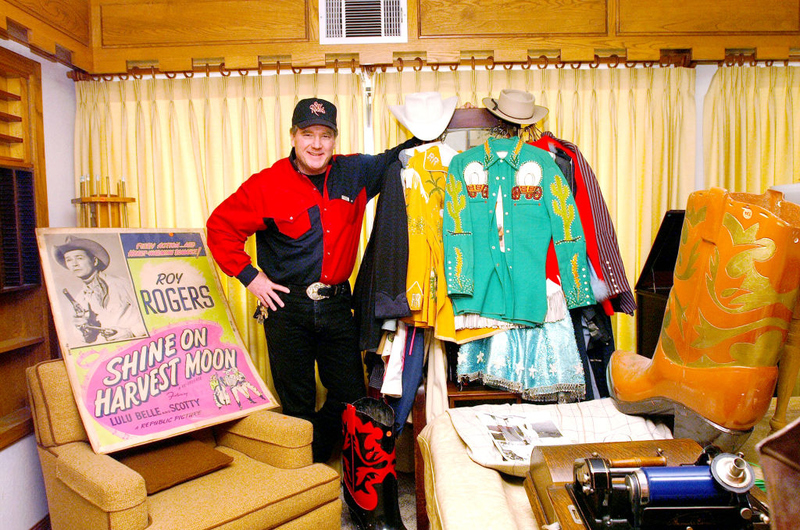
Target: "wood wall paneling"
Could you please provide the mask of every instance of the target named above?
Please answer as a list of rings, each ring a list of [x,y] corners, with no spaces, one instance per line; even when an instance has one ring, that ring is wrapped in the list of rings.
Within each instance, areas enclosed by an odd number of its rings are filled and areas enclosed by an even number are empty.
[[[56,58],[63,63],[89,71],[93,70],[92,57],[92,45],[89,0],[0,0],[0,35],[12,38],[28,45],[35,52]]]
[[[235,42],[243,44],[261,42],[302,41],[307,39],[308,31],[306,2],[291,0],[272,0],[268,2],[250,0],[172,1],[163,0],[152,2],[101,2],[100,9],[101,43],[94,43],[103,47],[118,47],[222,44]]]
[[[619,35],[638,35],[657,34],[680,35],[719,35],[763,33],[767,34],[794,33],[800,32],[800,0],[765,0],[758,2],[743,0],[708,1],[704,0],[649,0],[645,2],[638,0],[617,0],[617,27]]]
[[[12,353],[3,353],[0,359],[0,368],[6,380],[4,389],[0,395],[0,421],[5,421],[11,429],[21,418],[17,419],[20,414],[24,415],[28,408],[27,395],[27,389],[25,377],[25,369],[34,364],[48,359],[50,355],[43,353],[43,348],[39,345],[28,348],[19,349]]]
[[[419,37],[431,37],[454,36],[464,37],[512,35],[607,35],[607,15],[606,0],[541,0],[534,2],[523,0],[417,0],[419,4]]]
[[[89,0],[7,0],[8,2],[48,25],[66,34],[86,46],[90,46],[90,17]]]
[[[154,65],[162,71],[188,70],[207,59],[223,60],[227,68],[257,68],[260,57],[273,64],[277,58],[298,67],[321,67],[337,56],[357,57],[361,65],[386,64],[400,57],[411,60],[418,56],[431,63],[451,63],[474,55],[480,59],[491,55],[496,62],[520,62],[546,51],[567,61],[592,61],[595,54],[614,53],[629,60],[658,60],[663,50],[692,49],[691,58],[697,61],[721,61],[729,49],[756,49],[758,59],[786,59],[790,49],[800,46],[800,0],[766,0],[758,5],[742,0],[680,3],[674,0],[542,0],[532,3],[525,0],[408,0],[408,43],[319,45],[319,1],[254,0],[91,0],[93,73],[123,72],[132,64]]]
[[[399,57],[449,63],[474,55],[480,59],[491,55],[496,62],[521,61],[546,51],[568,61],[587,61],[610,50],[630,60],[658,60],[662,50],[690,49],[693,61],[722,60],[729,49],[755,50],[758,59],[785,59],[800,46],[800,0],[765,0],[757,4],[747,0],[684,0],[541,0],[532,3],[525,0],[408,0],[408,43],[319,45],[319,0],[47,0],[0,0],[0,37],[5,23],[17,36],[20,26],[32,46],[52,55],[65,48],[73,65],[91,73],[125,72],[132,64],[154,65],[162,71],[188,70],[208,59],[223,60],[227,68],[256,68],[261,57],[274,64],[275,57],[299,67],[325,66],[327,57],[355,56],[362,65],[385,64]]]

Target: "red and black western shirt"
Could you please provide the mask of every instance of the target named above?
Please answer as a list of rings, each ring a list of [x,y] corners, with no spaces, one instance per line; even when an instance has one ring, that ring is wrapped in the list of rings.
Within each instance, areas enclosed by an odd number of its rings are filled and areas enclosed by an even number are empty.
[[[281,284],[307,285],[319,281],[329,284],[343,283],[350,277],[355,262],[365,206],[380,190],[385,171],[403,149],[416,145],[417,139],[412,139],[379,155],[334,155],[327,169],[322,194],[308,177],[297,171],[293,163],[294,153],[249,178],[214,210],[207,221],[207,242],[210,251],[224,273],[237,277],[246,287],[258,273],[245,249],[246,240],[252,233],[256,235],[258,265],[272,281]]]

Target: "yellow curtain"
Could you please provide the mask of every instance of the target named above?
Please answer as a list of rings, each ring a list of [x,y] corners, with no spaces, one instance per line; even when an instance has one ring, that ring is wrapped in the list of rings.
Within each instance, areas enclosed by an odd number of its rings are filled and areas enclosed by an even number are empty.
[[[704,102],[703,130],[705,181],[707,187],[716,186],[739,192],[763,193],[770,186],[800,182],[800,67],[732,66],[719,68],[713,77]]]
[[[458,96],[460,107],[468,103],[481,108],[484,96],[497,97],[502,88],[524,89],[534,94],[537,104],[548,107],[549,113],[540,126],[557,137],[575,143],[595,171],[615,226],[626,271],[632,289],[666,210],[684,208],[689,194],[694,188],[695,132],[695,74],[693,69],[674,68],[538,69],[451,69],[444,67],[436,71],[408,70],[376,73],[374,82],[375,90],[373,124],[376,150],[395,145],[409,134],[391,115],[387,106],[402,103],[404,94],[422,91],[439,91],[443,97]],[[613,320],[617,348],[636,351],[635,320],[627,315],[616,315]]]
[[[84,187],[99,193],[116,192],[123,183],[127,194],[137,200],[128,207],[129,226],[149,228],[203,228],[210,212],[252,174],[290,153],[289,132],[294,105],[300,99],[317,96],[337,104],[339,131],[337,153],[362,152],[364,143],[363,91],[360,75],[348,72],[213,76],[199,75],[189,78],[179,75],[172,79],[146,76],[115,81],[85,81],[77,83],[77,104],[75,134],[75,175]],[[252,317],[255,310],[255,300],[238,281],[220,273],[220,278],[238,328],[262,377],[272,388],[263,330]],[[251,238],[247,250],[254,256],[255,246]]]

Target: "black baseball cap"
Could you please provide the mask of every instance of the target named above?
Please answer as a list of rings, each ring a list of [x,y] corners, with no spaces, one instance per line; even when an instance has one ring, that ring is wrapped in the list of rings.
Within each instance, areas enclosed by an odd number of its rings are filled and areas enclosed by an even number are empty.
[[[331,102],[318,98],[307,98],[298,102],[294,110],[292,120],[292,125],[302,129],[316,124],[330,127],[335,132],[337,132],[337,112],[336,108]]]

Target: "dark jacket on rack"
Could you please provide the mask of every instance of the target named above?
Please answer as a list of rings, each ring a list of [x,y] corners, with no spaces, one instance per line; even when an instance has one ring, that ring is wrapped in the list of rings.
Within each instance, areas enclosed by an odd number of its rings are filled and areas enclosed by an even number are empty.
[[[403,165],[397,160],[389,166],[383,178],[383,184],[378,198],[374,225],[359,270],[353,291],[352,304],[359,333],[359,345],[362,350],[373,351],[378,348],[382,332],[381,328],[384,321],[408,316],[410,311],[406,295],[406,280],[408,260],[408,233],[406,207],[400,173]]]

